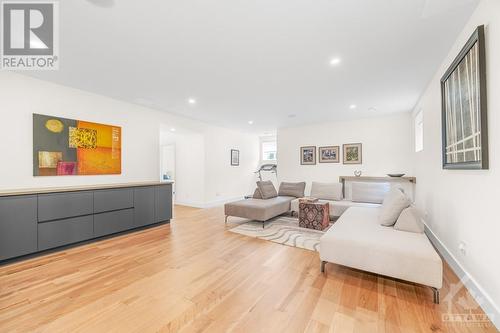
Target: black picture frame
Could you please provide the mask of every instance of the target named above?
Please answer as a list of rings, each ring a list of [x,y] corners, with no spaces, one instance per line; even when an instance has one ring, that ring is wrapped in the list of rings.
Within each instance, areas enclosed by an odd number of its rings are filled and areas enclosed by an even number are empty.
[[[231,149],[230,162],[232,167],[233,166],[239,166],[240,156],[239,157],[240,151],[236,149]]]
[[[441,78],[441,102],[442,124],[442,169],[470,170],[485,169],[489,169],[488,142],[487,109],[486,74],[486,65],[484,25],[478,26],[458,55]],[[474,56],[477,61],[477,66],[471,67],[477,74],[477,80],[471,78],[472,84],[477,83],[472,89],[477,88],[478,92],[476,98],[478,99],[477,106],[478,111],[473,111],[469,105],[469,114],[472,118],[474,113],[480,114],[471,121],[471,130],[474,144],[473,148],[467,147],[467,143],[470,139],[463,138],[453,143],[449,146],[457,146],[454,151],[449,152],[447,147],[449,142],[448,134],[448,128],[453,127],[452,121],[455,119],[448,119],[447,110],[448,102],[447,104],[446,84],[452,75],[458,71],[460,65],[465,61],[470,52],[475,52]],[[463,154],[464,161],[449,161],[448,156],[452,154]],[[480,152],[475,153],[476,159],[468,162],[465,154],[479,150],[480,148]],[[460,87],[454,87],[453,92],[460,92]],[[463,120],[463,110],[460,110],[461,119]],[[456,114],[453,110],[453,106],[449,106],[452,108],[452,112]],[[480,140],[475,139],[480,135]],[[455,127],[454,132],[459,131]],[[479,126],[473,129],[472,126]],[[480,146],[476,145],[480,142]]]

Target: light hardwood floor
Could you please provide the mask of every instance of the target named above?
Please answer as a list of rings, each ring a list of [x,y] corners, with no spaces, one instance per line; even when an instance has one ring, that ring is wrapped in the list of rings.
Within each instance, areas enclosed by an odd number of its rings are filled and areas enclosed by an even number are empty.
[[[432,302],[432,291],[428,288],[393,280],[331,264],[327,264],[327,275],[320,274],[318,253],[250,238],[227,231],[231,226],[225,227],[221,207],[203,210],[177,206],[173,223],[72,248],[0,267],[0,332],[177,332],[368,332],[498,332],[488,323],[480,327],[472,325],[448,324],[442,321],[442,314],[465,312],[461,305],[471,298],[464,289],[460,289],[450,306],[445,302],[435,306]],[[458,279],[446,265],[442,299]]]

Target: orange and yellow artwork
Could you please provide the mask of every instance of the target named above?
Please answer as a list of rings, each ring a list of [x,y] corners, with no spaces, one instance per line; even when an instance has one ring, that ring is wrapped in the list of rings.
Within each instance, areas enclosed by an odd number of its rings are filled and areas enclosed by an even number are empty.
[[[86,175],[121,174],[121,127],[116,126],[37,114],[33,114],[33,175],[38,176]]]

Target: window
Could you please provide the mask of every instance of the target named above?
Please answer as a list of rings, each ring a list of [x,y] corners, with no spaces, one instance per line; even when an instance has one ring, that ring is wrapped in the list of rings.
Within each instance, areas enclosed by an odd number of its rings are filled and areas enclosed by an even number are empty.
[[[277,157],[277,146],[275,138],[273,141],[265,141],[261,142],[261,146],[262,158],[263,161],[275,161]]]
[[[415,142],[415,152],[419,152],[423,150],[424,146],[424,136],[423,111],[421,110],[419,111],[418,111],[414,118],[414,122]]]

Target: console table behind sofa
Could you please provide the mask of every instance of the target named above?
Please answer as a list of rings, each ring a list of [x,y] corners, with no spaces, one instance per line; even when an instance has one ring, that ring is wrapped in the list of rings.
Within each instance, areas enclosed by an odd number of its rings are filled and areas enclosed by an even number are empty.
[[[40,189],[11,191],[0,192],[0,261],[18,257],[71,244],[163,222],[169,222],[172,217],[172,183],[148,182],[150,183],[139,183]]]

